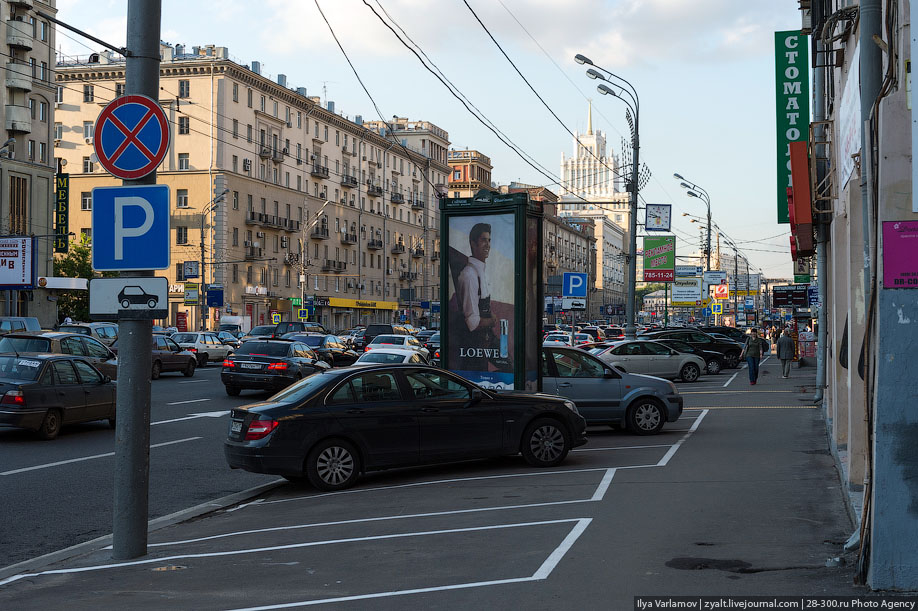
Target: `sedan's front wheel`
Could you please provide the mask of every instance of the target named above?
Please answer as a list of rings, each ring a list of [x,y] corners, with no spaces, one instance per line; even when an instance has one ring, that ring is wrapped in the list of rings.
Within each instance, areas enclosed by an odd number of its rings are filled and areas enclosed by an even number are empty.
[[[642,399],[628,412],[627,421],[630,430],[636,434],[641,435],[650,435],[659,433],[664,424],[665,416],[662,406],[657,402],[651,399]]]
[[[356,481],[359,475],[359,458],[356,450],[353,445],[344,440],[326,440],[318,445],[309,453],[306,464],[306,475],[312,485],[319,490],[328,491],[336,491],[352,486]]]
[[[695,363],[686,363],[680,371],[680,378],[686,382],[696,382],[700,376],[700,369]]]
[[[712,375],[715,375],[721,372],[721,365],[720,361],[715,358],[707,362],[707,372]]]
[[[527,426],[523,435],[521,447],[521,452],[525,460],[531,465],[541,467],[552,467],[561,463],[570,451],[569,435],[565,426],[553,419],[542,418],[534,421]]]

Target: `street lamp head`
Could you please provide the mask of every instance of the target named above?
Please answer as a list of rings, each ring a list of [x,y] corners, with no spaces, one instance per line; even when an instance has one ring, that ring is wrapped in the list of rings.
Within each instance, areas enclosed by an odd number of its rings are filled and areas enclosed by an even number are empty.
[[[582,65],[585,64],[589,65],[593,65],[593,63],[590,59],[585,56],[581,54],[576,54],[574,59],[577,63]]]
[[[606,95],[610,95],[618,97],[617,93],[613,90],[604,84],[599,84],[597,89],[601,94]]]
[[[675,173],[674,172],[673,177],[678,180],[683,181],[685,180],[683,176],[682,177],[679,173]]]
[[[699,198],[700,196],[699,194],[693,191],[689,190],[686,194],[691,197],[694,197]]]
[[[587,76],[592,79],[597,80],[595,79],[602,80],[606,80],[602,74],[596,70],[591,68],[586,71]]]
[[[691,185],[685,182],[681,182],[680,185],[683,188],[690,190],[692,189]]]

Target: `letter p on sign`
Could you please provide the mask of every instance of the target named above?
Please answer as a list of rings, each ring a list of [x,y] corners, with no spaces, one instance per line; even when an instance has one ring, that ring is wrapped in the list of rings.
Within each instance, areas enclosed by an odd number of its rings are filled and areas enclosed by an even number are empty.
[[[119,260],[124,260],[124,240],[127,236],[132,238],[142,236],[148,232],[154,223],[154,214],[151,204],[145,199],[135,196],[128,197],[114,197],[114,259]],[[125,226],[125,208],[130,206],[140,207],[144,215],[144,220],[139,226],[131,227]]]

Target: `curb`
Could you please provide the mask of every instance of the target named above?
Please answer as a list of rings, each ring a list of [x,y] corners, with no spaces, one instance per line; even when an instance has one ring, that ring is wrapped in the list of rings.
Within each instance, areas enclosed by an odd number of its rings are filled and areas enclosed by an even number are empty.
[[[190,519],[229,507],[273,489],[285,483],[287,481],[282,479],[257,486],[163,516],[148,521],[148,534],[153,532]],[[70,547],[4,567],[0,567],[0,581],[23,572],[31,572],[37,568],[60,562],[91,551],[96,551],[111,545],[113,535],[109,534]]]

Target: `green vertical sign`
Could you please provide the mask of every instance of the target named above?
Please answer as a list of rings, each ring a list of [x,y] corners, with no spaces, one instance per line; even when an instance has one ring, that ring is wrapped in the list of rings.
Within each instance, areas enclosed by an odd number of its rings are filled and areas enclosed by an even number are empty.
[[[643,240],[644,264],[644,282],[673,282],[675,277],[675,236],[645,236]]]
[[[789,223],[787,204],[787,188],[791,186],[791,177],[789,143],[808,140],[810,115],[808,70],[809,66],[808,51],[808,36],[800,34],[799,30],[775,32],[776,100],[777,180],[777,223]]]

